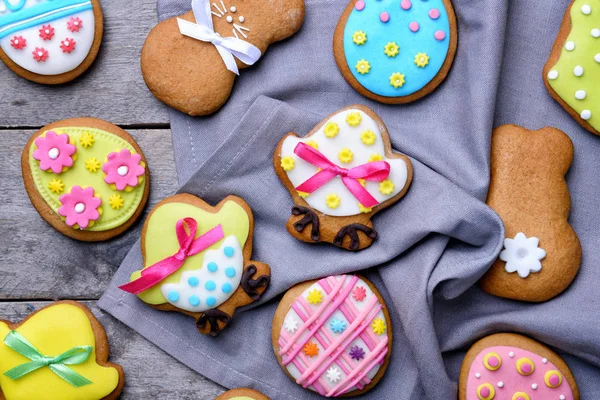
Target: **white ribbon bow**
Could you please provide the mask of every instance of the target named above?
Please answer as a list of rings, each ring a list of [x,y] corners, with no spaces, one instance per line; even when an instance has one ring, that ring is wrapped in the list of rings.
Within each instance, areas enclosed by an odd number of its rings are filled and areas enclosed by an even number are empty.
[[[235,59],[236,57],[246,65],[253,65],[262,55],[260,50],[250,43],[235,37],[223,37],[214,31],[210,7],[210,0],[192,0],[192,9],[197,23],[193,23],[179,18],[177,20],[181,34],[202,41],[212,43],[216,48],[224,62],[228,70],[239,76],[239,71]]]

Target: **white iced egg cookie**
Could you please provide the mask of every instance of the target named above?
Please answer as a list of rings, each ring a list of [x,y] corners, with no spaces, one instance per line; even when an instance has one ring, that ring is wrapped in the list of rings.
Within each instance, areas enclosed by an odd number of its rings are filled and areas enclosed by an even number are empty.
[[[320,123],[314,130],[303,138],[291,133],[283,139],[275,152],[274,165],[278,175],[292,195],[297,206],[293,209],[292,234],[302,240],[330,242],[338,246],[356,250],[366,247],[377,237],[371,227],[370,217],[376,212],[394,203],[404,196],[412,180],[412,164],[407,157],[392,151],[388,132],[379,117],[365,106],[352,106],[333,114]],[[312,224],[312,229],[303,229]]]
[[[50,84],[64,83],[73,79],[85,71],[96,57],[102,37],[102,14],[98,0],[0,0],[0,58],[15,72],[22,77],[39,83]]]

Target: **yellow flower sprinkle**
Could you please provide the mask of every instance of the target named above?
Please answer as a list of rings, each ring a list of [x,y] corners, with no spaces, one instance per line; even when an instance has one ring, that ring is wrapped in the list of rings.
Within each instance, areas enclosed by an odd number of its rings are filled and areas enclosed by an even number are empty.
[[[363,59],[361,60],[359,60],[355,66],[356,69],[358,73],[360,73],[362,75],[369,73],[371,68],[370,64],[367,60]]]
[[[400,47],[394,42],[389,42],[384,48],[384,53],[389,57],[394,57],[399,54],[399,51]]]
[[[418,52],[415,57],[414,62],[418,67],[423,68],[428,65],[429,61],[429,56],[425,53],[424,53]]]
[[[394,88],[398,88],[402,87],[405,83],[405,75],[401,73],[393,73],[390,77],[390,85],[394,87]]]
[[[395,187],[394,183],[391,180],[387,179],[383,181],[382,181],[379,186],[379,190],[382,194],[387,195],[391,195],[394,191]]]
[[[376,140],[376,136],[374,132],[370,130],[365,130],[361,135],[361,141],[366,145],[372,145],[374,144]]]
[[[49,182],[48,189],[52,192],[58,194],[62,193],[64,190],[64,184],[61,180],[51,179],[53,180]]]
[[[370,156],[368,160],[370,162],[382,161],[383,159],[383,158],[380,154],[376,153]]]
[[[294,169],[295,165],[295,161],[293,157],[289,156],[284,156],[286,157],[282,157],[281,162],[281,167],[286,171],[290,171]]]
[[[367,37],[366,33],[361,30],[354,32],[353,37],[353,42],[358,45],[362,45],[367,41]]]
[[[368,208],[364,207],[361,203],[358,203],[360,212],[363,213],[370,213],[372,210],[372,208]]]
[[[335,194],[329,194],[326,198],[326,203],[329,208],[334,209],[338,207],[339,207],[341,199]]]
[[[317,142],[316,142],[312,140],[311,140],[306,143],[306,144],[311,147],[317,150],[318,150],[319,147]]]
[[[124,201],[120,195],[118,194],[113,194],[109,199],[109,205],[110,205],[112,209],[118,210],[123,207],[124,203]]]
[[[376,318],[372,324],[372,328],[374,333],[378,335],[380,335],[384,334],[386,329],[386,325],[384,320],[380,318]]]
[[[323,296],[322,292],[318,289],[314,289],[308,292],[307,301],[311,304],[316,305],[322,302]]]
[[[362,120],[362,116],[360,112],[351,112],[347,115],[346,119],[346,123],[347,122],[349,126],[354,127],[358,126],[361,122]]]
[[[297,194],[302,198],[307,198],[310,194],[310,193],[299,191],[297,191]]]
[[[100,163],[96,158],[92,157],[90,158],[88,158],[85,163],[85,167],[89,172],[93,173],[97,172],[100,168]]]
[[[91,133],[87,132],[84,132],[80,137],[80,142],[83,147],[86,148],[92,147],[95,141],[94,137]]]
[[[338,124],[334,122],[329,122],[325,125],[324,130],[324,132],[325,136],[329,138],[333,138],[337,136],[339,132],[340,128]]]
[[[353,153],[349,148],[344,148],[339,152],[338,156],[339,160],[343,163],[348,163],[352,162],[354,154]]]

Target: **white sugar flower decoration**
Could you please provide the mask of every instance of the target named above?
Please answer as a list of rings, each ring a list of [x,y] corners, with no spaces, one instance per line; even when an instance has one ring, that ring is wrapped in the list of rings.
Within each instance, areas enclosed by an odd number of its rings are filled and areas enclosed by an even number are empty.
[[[293,333],[298,329],[298,321],[291,316],[290,316],[284,320],[284,326],[287,331]]]
[[[506,238],[504,241],[504,249],[500,254],[499,259],[506,262],[505,269],[508,273],[512,273],[516,271],[521,278],[526,278],[532,272],[539,272],[542,267],[541,260],[546,257],[546,251],[538,247],[539,243],[539,239],[535,237],[527,238],[523,232],[518,232],[514,239]]]
[[[331,383],[337,383],[341,378],[341,374],[337,368],[336,367],[332,367],[327,370],[327,377]]]

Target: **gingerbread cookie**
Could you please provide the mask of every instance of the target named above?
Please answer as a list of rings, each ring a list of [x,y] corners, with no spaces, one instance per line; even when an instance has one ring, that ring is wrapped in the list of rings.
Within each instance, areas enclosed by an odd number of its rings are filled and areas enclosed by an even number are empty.
[[[377,237],[370,219],[375,213],[395,203],[405,195],[412,181],[413,172],[410,160],[405,156],[392,151],[388,132],[380,118],[371,110],[364,106],[354,105],[330,115],[302,139],[296,133],[289,133],[279,144],[274,153],[274,166],[278,176],[291,194],[295,203],[287,227],[288,231],[298,239],[308,242],[328,242],[340,247],[352,250],[360,250],[370,246]]]
[[[269,398],[263,395],[263,394],[252,389],[245,388],[236,389],[230,390],[224,393],[214,400],[269,400]]]
[[[253,229],[254,222],[252,211],[242,199],[231,195],[213,208],[197,197],[187,194],[179,194],[162,201],[152,210],[143,227],[141,244],[144,263],[144,268],[131,274],[131,282],[120,287],[124,291],[138,295],[140,299],[158,310],[180,312],[193,317],[200,333],[216,336],[230,321],[236,308],[249,304],[259,299],[270,283],[270,269],[268,265],[251,260]]]
[[[299,30],[303,22],[305,10],[304,0],[215,0],[192,0],[192,11],[179,17],[171,18],[159,23],[149,34],[142,50],[141,59],[142,72],[148,88],[159,100],[184,113],[194,116],[211,114],[221,108],[228,99],[239,71],[257,62],[271,44],[289,37]]]
[[[595,134],[600,135],[600,70],[600,0],[574,0],[568,8],[548,61],[543,72],[545,84],[552,97],[556,100],[586,129]]]
[[[109,344],[104,329],[90,311],[80,303],[72,301],[59,301],[36,311],[20,323],[14,324],[8,321],[0,321],[0,394],[0,400],[80,400],[100,400],[117,399],[124,386],[124,373],[121,366],[108,362]]]
[[[41,84],[61,84],[75,79],[89,68],[97,56],[103,35],[103,16],[98,0],[0,0],[0,59],[19,76]]]
[[[141,214],[149,193],[149,173],[144,155],[131,136],[115,125],[93,118],[75,118],[52,123],[35,133],[28,142],[22,154],[21,162],[25,187],[33,205],[44,219],[56,229],[67,236],[84,241],[101,241],[114,237],[129,228]]]
[[[335,31],[334,40],[334,53],[337,64],[344,77],[354,89],[366,97],[386,104],[400,104],[412,102],[423,97],[436,89],[447,76],[455,56],[458,36],[456,19],[451,0],[351,0],[341,17]]]
[[[564,177],[573,160],[573,145],[568,136],[558,129],[548,127],[537,131],[532,131],[513,125],[507,125],[497,128],[493,133],[491,151],[491,180],[487,203],[503,220],[506,232],[504,247],[497,260],[480,282],[484,290],[494,295],[524,301],[539,302],[548,300],[565,290],[575,278],[581,262],[582,249],[576,234],[568,222],[570,207],[570,194]]]
[[[459,380],[459,400],[533,400],[537,399],[552,400],[579,400],[579,392],[574,378],[566,363],[555,353],[542,344],[523,336],[515,334],[495,334],[482,339],[475,343],[468,352],[462,365]]]
[[[273,349],[279,363],[290,378],[303,387],[327,397],[348,397],[366,393],[378,383],[386,371],[391,353],[392,337],[391,320],[383,299],[373,284],[363,277],[354,275],[339,275],[296,285],[284,295],[275,313],[272,326]]]

